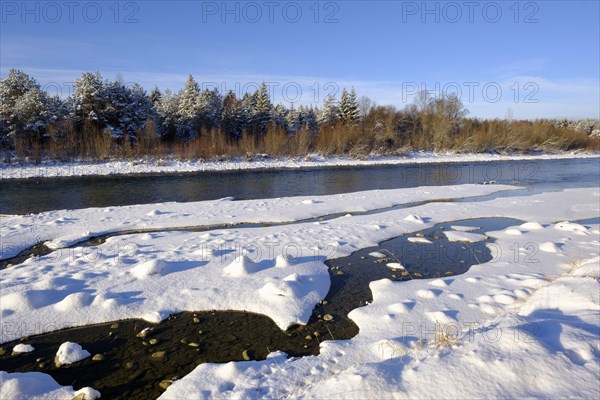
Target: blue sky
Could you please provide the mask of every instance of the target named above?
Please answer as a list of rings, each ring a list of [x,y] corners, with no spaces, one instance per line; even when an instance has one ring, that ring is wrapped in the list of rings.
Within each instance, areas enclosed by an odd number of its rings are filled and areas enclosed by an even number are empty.
[[[413,102],[416,90],[427,89],[434,97],[445,91],[459,94],[471,116],[490,118],[512,115],[516,118],[556,117],[600,117],[600,10],[598,1],[430,1],[257,1],[253,2],[191,1],[111,1],[37,2],[3,1],[0,5],[0,73],[3,78],[11,67],[19,68],[34,76],[51,93],[70,94],[72,83],[81,72],[99,70],[108,80],[121,76],[125,82],[138,82],[148,89],[155,86],[179,90],[190,72],[205,87],[217,86],[222,90],[251,91],[263,80],[269,84],[275,101],[299,104],[321,104],[325,95],[352,87],[380,104],[392,104],[401,107]]]

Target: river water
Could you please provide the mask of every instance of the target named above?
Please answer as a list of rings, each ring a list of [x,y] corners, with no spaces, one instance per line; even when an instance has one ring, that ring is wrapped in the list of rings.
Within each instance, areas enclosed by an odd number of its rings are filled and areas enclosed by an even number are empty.
[[[334,167],[317,169],[255,170],[228,172],[208,172],[61,178],[41,178],[3,181],[0,193],[0,214],[23,214],[50,210],[113,206],[173,201],[183,202],[209,200],[230,197],[242,199],[270,198],[305,195],[324,195],[367,190],[491,182],[524,185],[535,191],[577,187],[598,187],[600,183],[600,158],[576,159],[478,162],[456,163],[438,163],[411,165],[357,167]]]

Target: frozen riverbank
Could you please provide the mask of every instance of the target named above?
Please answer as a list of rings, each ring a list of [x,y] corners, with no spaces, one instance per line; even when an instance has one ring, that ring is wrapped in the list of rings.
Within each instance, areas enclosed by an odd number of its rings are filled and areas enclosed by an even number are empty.
[[[367,159],[356,159],[345,157],[324,157],[313,154],[303,158],[284,158],[280,159],[266,158],[257,158],[253,160],[237,159],[226,161],[180,160],[159,159],[155,160],[120,160],[94,163],[86,162],[46,162],[39,164],[0,164],[0,179],[21,179],[47,177],[91,176],[191,172],[235,171],[244,170],[319,168],[360,166],[395,165],[431,163],[449,163],[503,161],[544,160],[584,158],[598,158],[599,154],[578,152],[568,153],[524,155],[474,154],[437,153],[418,152],[399,157],[371,156]]]

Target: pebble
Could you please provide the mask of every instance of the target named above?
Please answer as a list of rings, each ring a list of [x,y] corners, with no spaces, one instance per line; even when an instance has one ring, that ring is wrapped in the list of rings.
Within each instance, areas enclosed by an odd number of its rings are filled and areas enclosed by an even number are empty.
[[[46,359],[42,357],[39,358],[38,359],[37,357],[36,362],[40,363],[46,361]]]
[[[173,382],[174,381],[166,379],[168,380],[164,380],[159,383],[159,387],[164,390],[165,390],[170,386],[171,386]]]
[[[199,343],[193,342],[192,342],[187,345],[190,347],[198,348],[199,347]]]
[[[6,354],[6,350],[4,348],[0,348],[0,356],[4,356]]]
[[[333,316],[330,314],[326,314],[323,316],[323,320],[326,321],[331,321],[333,320]]]
[[[126,370],[130,370],[134,369],[138,367],[138,364],[135,362],[129,361],[131,362],[127,362],[124,367],[125,367]]]
[[[344,272],[343,271],[339,271],[339,270],[335,273],[338,275],[344,275]]]
[[[45,369],[48,365],[48,363],[46,362],[41,362],[38,364],[38,368],[43,369]]]
[[[320,335],[320,333],[316,331],[314,333],[313,331],[313,335],[316,337],[319,337]]]
[[[242,356],[245,361],[250,361],[252,359],[251,354],[249,350],[245,350],[242,352]]]
[[[163,361],[167,358],[166,353],[165,351],[160,351],[152,353],[151,358],[152,361]]]
[[[200,319],[196,317],[194,317],[193,320],[193,322],[197,324],[198,323],[200,323]]]
[[[106,357],[102,354],[95,354],[92,358],[93,361],[103,361],[105,358]]]
[[[141,338],[145,338],[151,333],[153,329],[148,327],[146,328],[145,328],[140,332],[136,335],[137,337]]]
[[[158,340],[154,338],[151,339],[147,342],[151,345],[156,345],[158,342]]]
[[[182,339],[181,338],[180,343],[185,344],[187,344],[188,343],[186,339],[184,339],[186,338]]]
[[[117,329],[119,328],[119,324],[117,323],[113,323],[110,327],[110,329]]]
[[[313,339],[311,335],[308,335],[304,337],[306,338],[304,339],[308,340],[312,340]]]

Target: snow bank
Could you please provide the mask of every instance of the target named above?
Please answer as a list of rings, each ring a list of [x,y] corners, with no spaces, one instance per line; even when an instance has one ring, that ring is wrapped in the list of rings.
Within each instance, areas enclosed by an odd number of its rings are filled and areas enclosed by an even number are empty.
[[[414,152],[402,157],[371,156],[369,160],[360,160],[344,157],[331,157],[327,158],[315,155],[308,156],[303,159],[284,158],[249,161],[242,159],[235,159],[231,161],[202,161],[192,160],[188,161],[174,160],[151,160],[115,161],[92,163],[79,162],[65,163],[46,162],[38,165],[27,164],[23,165],[14,165],[0,164],[0,179],[20,179],[38,177],[55,177],[158,173],[229,171],[267,169],[319,168],[328,167],[414,164],[428,163],[477,162],[523,160],[537,160],[591,158],[598,157],[594,154],[571,153],[536,155],[515,155],[511,156],[490,154],[465,154]]]
[[[0,398],[8,400],[70,400],[77,396],[83,394],[85,400],[92,400],[100,398],[100,393],[97,391],[88,387],[75,391],[70,386],[66,387],[61,386],[49,375],[39,372],[15,373],[8,373],[0,370]]]
[[[600,226],[596,224],[586,228],[593,236],[580,236],[577,230],[565,231],[552,226],[523,232],[521,244],[565,241],[559,252],[514,253],[515,237],[506,231],[488,232],[497,241],[488,246],[505,250],[489,263],[473,266],[466,274],[440,279],[395,282],[385,279],[370,283],[374,302],[349,313],[360,329],[358,336],[348,341],[322,342],[320,356],[286,359],[278,353],[263,361],[240,362],[225,364],[203,364],[168,388],[160,399],[206,399],[215,397],[314,398],[599,398],[600,392],[598,385],[600,317],[600,307],[598,239]],[[537,196],[534,202],[512,215],[521,218],[521,212],[531,212],[535,219],[549,208],[535,211],[534,203],[553,199],[552,214],[556,218],[577,208],[577,203],[560,201],[558,195]],[[592,191],[588,191],[589,199],[598,198]],[[580,261],[572,262],[572,255],[578,255]],[[490,213],[497,213],[500,208],[491,207]]]
[[[117,232],[148,229],[264,222],[269,223],[286,222],[323,216],[340,212],[361,212],[419,201],[428,201],[440,198],[457,198],[489,194],[497,191],[517,189],[513,186],[501,185],[490,186],[474,185],[426,187],[368,191],[324,196],[296,197],[262,200],[232,201],[228,199],[183,203],[167,203],[72,210],[61,210],[21,216],[3,216],[0,220],[0,227],[2,234],[2,246],[0,246],[0,259],[9,258],[34,245],[43,242],[52,249],[58,249],[66,247],[90,237]],[[310,201],[312,205],[299,207],[304,201]],[[153,234],[146,234],[145,238],[149,241],[153,240]]]
[[[30,259],[19,265],[0,271],[0,311],[4,324],[15,328],[1,331],[0,341],[4,342],[24,336],[76,325],[105,322],[127,318],[143,318],[151,322],[157,322],[178,311],[221,310],[245,310],[270,316],[280,328],[307,321],[315,305],[326,296],[330,282],[324,259],[348,255],[358,249],[372,246],[384,240],[430,227],[437,223],[468,217],[504,216],[544,223],[567,219],[573,221],[598,214],[598,189],[571,189],[565,191],[465,203],[436,203],[349,218],[341,217],[319,223],[304,223],[258,228],[222,229],[204,233],[180,231],[124,235],[111,238],[99,246],[71,249],[62,256],[57,252],[44,256]],[[515,237],[502,232],[497,233],[511,238],[513,249],[492,247],[491,252],[504,256],[510,255],[521,260],[530,260],[539,255],[562,257],[571,244],[566,238],[573,236],[572,242],[597,240],[597,235],[590,234],[580,235],[580,231],[566,231],[549,224],[545,229],[526,232],[519,238],[520,248],[514,250]],[[558,253],[540,251],[532,255],[526,238],[537,233],[555,232],[553,237],[540,237],[536,243],[564,242]],[[476,301],[477,312],[492,316],[498,309],[498,301]],[[429,286],[414,290],[428,289],[423,299],[439,297],[439,289]],[[409,215],[422,215],[427,222],[418,224],[404,219]],[[521,282],[534,288],[540,283],[537,278],[531,277]],[[137,268],[144,272],[140,280],[130,273]],[[378,230],[366,228],[375,225],[386,227]],[[362,195],[380,197],[379,192]],[[479,193],[481,187],[470,187]]]

